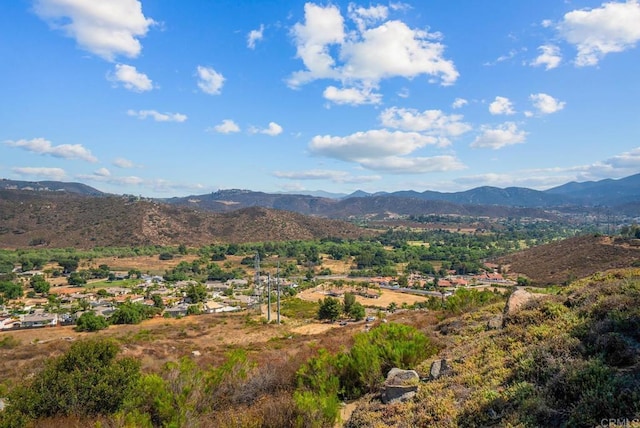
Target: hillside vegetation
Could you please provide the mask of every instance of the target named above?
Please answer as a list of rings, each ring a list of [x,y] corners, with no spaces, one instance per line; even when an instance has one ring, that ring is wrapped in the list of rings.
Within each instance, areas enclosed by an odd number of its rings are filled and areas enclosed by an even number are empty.
[[[326,237],[355,238],[366,235],[366,231],[347,222],[308,217],[296,213],[255,207],[224,214],[206,213],[187,208],[133,198],[121,197],[86,197],[70,194],[0,191],[0,248],[49,247],[71,247],[82,248],[114,246],[155,245],[176,245],[186,242],[193,246],[207,245],[216,242],[236,243],[253,242],[317,239]]]
[[[441,309],[401,311],[389,316],[389,324],[379,323],[367,333],[352,327],[332,329],[323,334],[306,336],[285,333],[275,326],[261,326],[246,318],[244,327],[240,317],[211,317],[202,322],[185,324],[179,330],[164,325],[132,327],[125,333],[110,329],[103,331],[117,342],[102,342],[102,332],[94,335],[95,340],[65,345],[66,352],[42,366],[42,355],[37,366],[21,364],[22,370],[35,371],[27,382],[14,382],[8,395],[10,403],[17,403],[0,415],[0,426],[23,426],[37,420],[36,426],[91,426],[98,420],[102,426],[193,426],[333,427],[339,417],[340,399],[354,399],[355,412],[343,421],[345,427],[403,427],[514,426],[527,427],[596,426],[612,419],[630,422],[640,419],[640,269],[596,274],[566,287],[556,294],[541,294],[504,318],[504,327],[499,327],[505,301],[499,293],[460,291]],[[379,392],[385,372],[392,366],[417,369],[421,379],[416,397],[406,402],[381,404]],[[228,347],[202,337],[208,334],[227,336],[224,332],[228,321],[232,330],[253,334],[257,338]],[[32,346],[15,339],[3,341],[1,353],[22,360]],[[435,380],[428,380],[432,361],[445,358],[449,371]],[[188,355],[198,337],[201,343],[210,343],[206,358]],[[73,385],[74,394],[52,401],[51,393],[65,389],[64,385]],[[113,379],[127,372],[127,381],[107,390],[95,389],[102,385],[113,385]],[[79,367],[90,368],[94,381],[88,382]],[[144,370],[129,356],[141,354]],[[161,366],[156,360],[161,354],[166,363]],[[109,406],[98,405],[105,398]],[[92,399],[74,400],[75,396]]]
[[[629,240],[604,236],[587,235],[568,239],[565,239],[510,254],[497,259],[498,263],[507,266],[510,271],[525,275],[532,279],[533,283],[544,286],[549,285],[568,283],[577,278],[583,278],[598,272],[616,268],[625,268],[637,265],[640,258],[640,247],[629,245]]]

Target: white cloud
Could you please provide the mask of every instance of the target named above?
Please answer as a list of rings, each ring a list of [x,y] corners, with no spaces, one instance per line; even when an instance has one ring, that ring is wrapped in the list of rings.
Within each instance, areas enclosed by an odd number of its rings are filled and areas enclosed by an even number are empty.
[[[376,159],[364,159],[359,162],[362,166],[373,170],[396,174],[415,174],[441,172],[460,170],[467,168],[458,159],[453,156],[445,155],[446,156],[422,157],[406,158],[404,157],[392,156]]]
[[[367,30],[361,34],[361,39],[346,42],[341,50],[341,55],[345,60],[345,65],[342,69],[342,78],[376,82],[385,78],[398,77],[413,78],[425,74],[440,80],[442,85],[451,85],[456,81],[459,75],[452,61],[443,59],[444,45],[436,41],[442,36],[438,34],[409,28],[406,24],[400,21],[387,21],[378,27]]]
[[[61,30],[69,37],[73,38],[81,48],[112,62],[120,54],[134,59],[140,54],[141,45],[138,39],[145,36],[150,26],[154,24],[153,20],[144,16],[140,1],[131,0],[87,1],[77,0],[35,0],[34,11],[42,19],[49,23],[52,28]]]
[[[36,138],[30,140],[6,141],[5,144],[9,146],[22,148],[30,152],[45,155],[49,155],[55,157],[67,159],[77,159],[92,162],[97,162],[97,158],[92,155],[90,151],[80,144],[64,144],[55,146],[49,141],[43,138]]]
[[[595,66],[606,54],[620,52],[633,48],[640,39],[640,3],[636,0],[629,0],[625,2],[613,2],[603,3],[600,8],[575,10],[567,13],[557,27],[561,35],[568,43],[576,46],[578,52],[575,61],[576,66]]]
[[[60,168],[34,167],[12,167],[12,172],[21,176],[44,178],[50,180],[60,181],[64,179],[66,175],[65,171]]]
[[[109,177],[111,176],[111,172],[106,168],[102,167],[103,168],[100,168],[94,172],[95,175],[103,177]]]
[[[221,133],[226,134],[233,133],[241,131],[239,127],[233,120],[229,119],[225,119],[219,124],[214,127],[214,131]]]
[[[495,100],[489,105],[489,110],[492,115],[510,115],[515,114],[512,103],[507,97],[496,96]]]
[[[347,172],[334,170],[310,170],[308,171],[291,172],[276,171],[272,174],[278,178],[304,180],[327,180],[338,183],[361,183],[377,181],[381,179],[381,177],[377,175],[369,176],[355,176]]]
[[[391,107],[380,113],[380,120],[383,125],[387,127],[396,128],[405,131],[417,131],[437,138],[440,145],[445,146],[450,144],[449,137],[457,137],[473,129],[469,124],[462,122],[463,115],[447,115],[439,110],[427,110],[420,112],[414,109],[407,109],[395,107]]]
[[[324,98],[336,104],[360,105],[365,104],[380,104],[382,99],[382,95],[374,92],[369,88],[360,89],[356,88],[348,88],[340,89],[333,86],[328,86],[323,93]]]
[[[440,34],[410,28],[403,22],[395,20],[386,21],[377,26],[378,21],[386,19],[387,8],[383,6],[361,8],[351,5],[349,9],[349,16],[356,22],[356,28],[347,32],[344,18],[337,7],[333,5],[323,7],[308,2],[305,6],[305,21],[294,25],[292,33],[297,49],[297,57],[302,60],[306,68],[291,75],[288,82],[291,87],[297,87],[317,79],[332,79],[347,82],[349,86],[364,87],[375,87],[380,80],[395,77],[413,78],[423,74],[431,77],[430,81],[439,82],[443,85],[453,84],[459,75],[452,61],[443,58],[444,46],[438,42]]]
[[[344,27],[344,20],[338,8],[332,5],[323,7],[310,3],[306,3],[304,8],[305,12],[305,24],[295,23],[292,32],[297,50],[297,57],[301,59],[308,70],[296,72],[289,81],[290,85],[295,87],[319,78],[337,78],[340,74],[333,69],[334,60],[329,51],[329,44],[342,44],[345,38]]]
[[[111,73],[107,76],[109,80],[115,83],[122,83],[126,89],[136,92],[141,92],[153,90],[153,83],[145,74],[137,71],[136,67],[130,65],[120,64],[116,64],[114,73]]]
[[[412,9],[412,6],[406,3],[400,2],[390,2],[389,5],[390,8],[395,11],[407,11]]]
[[[475,139],[470,146],[473,148],[484,148],[499,149],[508,146],[520,143],[524,143],[526,138],[527,133],[525,131],[519,130],[514,122],[505,122],[505,123],[495,128],[485,126],[481,128],[482,134]]]
[[[462,107],[466,105],[468,105],[468,101],[466,99],[460,98],[456,98],[452,104],[452,108],[457,109]]]
[[[282,133],[283,132],[283,128],[278,124],[274,122],[270,122],[267,129],[258,130],[259,133],[265,134],[271,136],[276,136]]]
[[[565,107],[566,102],[561,102],[549,95],[544,93],[539,93],[537,94],[531,94],[530,99],[537,110],[541,114],[551,114],[557,112],[561,110]]]
[[[256,42],[263,40],[264,25],[261,24],[258,30],[251,30],[247,36],[247,47],[251,49],[255,49]]]
[[[116,166],[123,169],[128,168],[132,168],[135,166],[133,162],[127,159],[123,158],[117,158],[111,163]]]
[[[397,92],[397,95],[402,98],[407,98],[410,96],[410,92],[408,88],[404,87]]]
[[[197,66],[197,74],[199,79],[197,84],[200,89],[204,92],[211,95],[215,95],[220,94],[223,85],[225,80],[224,76],[215,71],[212,67]]]
[[[360,32],[364,31],[369,27],[378,22],[385,20],[388,16],[388,8],[382,5],[372,6],[366,8],[350,3],[348,6],[348,15],[351,20],[355,22]]]
[[[137,117],[142,120],[149,117],[153,118],[156,122],[183,122],[187,120],[187,116],[183,114],[177,113],[161,113],[155,110],[142,110],[136,111],[132,110],[128,110],[127,113],[130,116]]]
[[[535,66],[543,66],[544,64],[546,70],[554,69],[554,68],[558,67],[562,59],[559,48],[554,45],[549,44],[547,45],[538,46],[538,50],[542,52],[540,54],[536,59],[529,64]]]
[[[315,154],[347,161],[363,162],[363,160],[410,154],[414,151],[425,146],[437,144],[437,139],[431,136],[426,136],[416,132],[409,132],[381,130],[372,130],[364,132],[358,132],[345,137],[326,136],[314,136],[309,146],[310,151]]]

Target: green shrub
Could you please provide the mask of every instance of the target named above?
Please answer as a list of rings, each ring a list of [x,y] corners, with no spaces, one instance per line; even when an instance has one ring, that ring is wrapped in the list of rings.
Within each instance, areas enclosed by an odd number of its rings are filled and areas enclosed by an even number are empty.
[[[140,374],[140,363],[131,358],[116,359],[119,348],[112,340],[86,340],[74,343],[66,353],[59,357],[49,360],[44,370],[35,375],[33,379],[20,385],[10,392],[8,399],[9,405],[5,412],[8,419],[24,417],[31,419],[47,417],[75,415],[82,416],[103,414],[104,415],[112,414],[119,410],[137,382]]]
[[[85,312],[77,319],[75,330],[80,331],[95,332],[107,328],[109,324],[107,320],[103,317],[99,316],[92,312]]]

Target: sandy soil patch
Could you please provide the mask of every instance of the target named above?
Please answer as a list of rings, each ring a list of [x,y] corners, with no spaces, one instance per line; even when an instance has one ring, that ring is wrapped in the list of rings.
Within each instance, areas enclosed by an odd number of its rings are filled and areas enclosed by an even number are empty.
[[[366,307],[373,307],[386,308],[394,301],[398,307],[405,303],[409,305],[427,300],[425,296],[403,293],[391,290],[383,290],[378,298],[367,298],[362,296],[356,295],[356,300]],[[301,299],[315,302],[327,296],[326,291],[321,287],[319,286],[314,288],[305,290],[296,295]],[[348,288],[343,288],[341,292],[356,291]]]
[[[155,274],[162,274],[168,269],[173,268],[183,261],[190,263],[200,257],[196,255],[177,255],[171,260],[160,260],[158,255],[148,256],[125,257],[121,258],[113,257],[98,258],[90,261],[84,261],[80,267],[82,269],[92,267],[96,268],[103,264],[107,264],[112,271],[128,271],[132,269],[137,269],[144,273]]]

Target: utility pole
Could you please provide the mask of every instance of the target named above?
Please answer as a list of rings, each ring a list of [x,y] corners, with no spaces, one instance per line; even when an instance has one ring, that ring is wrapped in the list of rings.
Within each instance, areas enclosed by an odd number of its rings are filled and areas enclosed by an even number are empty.
[[[270,273],[268,273],[267,288],[267,322],[271,322],[271,280]]]
[[[259,253],[256,253],[254,260],[255,278],[255,286],[258,290],[260,287],[260,260]],[[262,294],[262,291],[260,291],[260,296],[258,300],[258,308],[261,313]]]
[[[276,277],[277,297],[277,323],[279,326],[280,322],[280,291],[279,270],[279,262],[278,260],[277,267]]]

